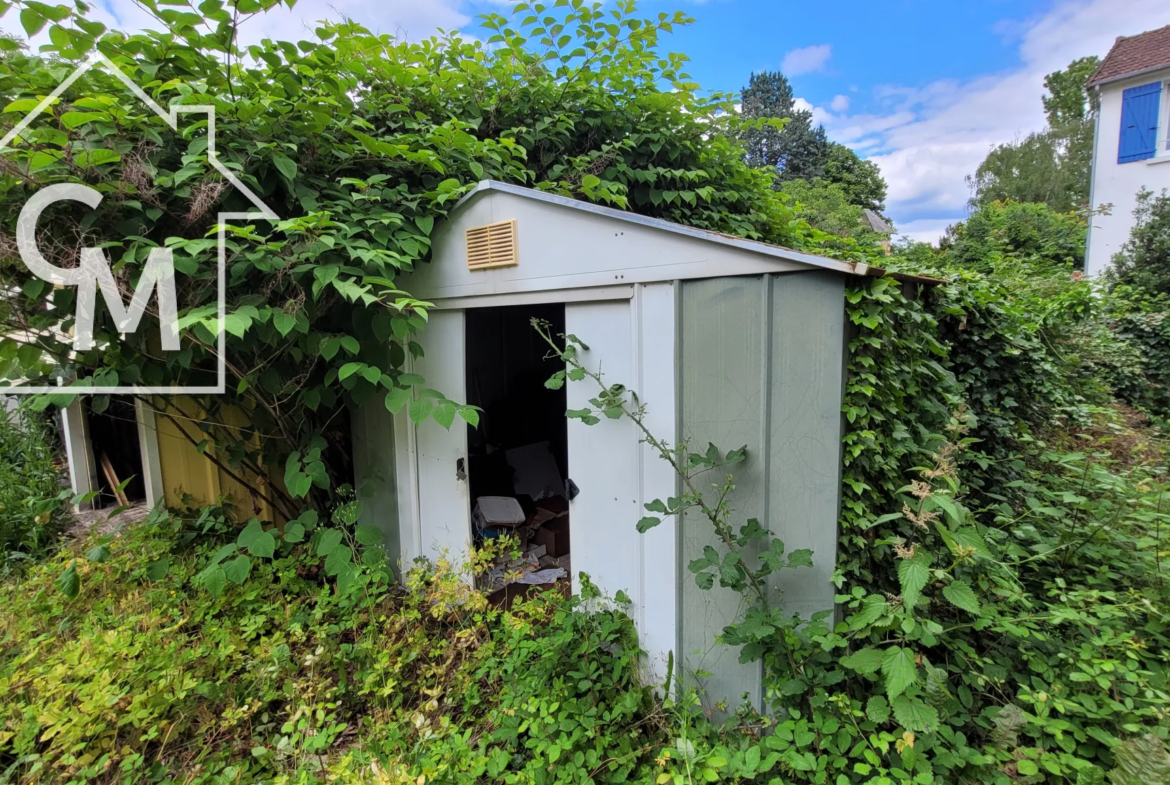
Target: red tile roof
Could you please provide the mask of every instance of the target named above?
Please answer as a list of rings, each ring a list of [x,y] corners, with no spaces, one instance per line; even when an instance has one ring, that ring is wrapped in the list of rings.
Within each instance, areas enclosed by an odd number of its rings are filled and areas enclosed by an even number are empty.
[[[1155,69],[1163,66],[1170,67],[1170,25],[1158,29],[1127,37],[1119,37],[1087,84],[1091,86]]]

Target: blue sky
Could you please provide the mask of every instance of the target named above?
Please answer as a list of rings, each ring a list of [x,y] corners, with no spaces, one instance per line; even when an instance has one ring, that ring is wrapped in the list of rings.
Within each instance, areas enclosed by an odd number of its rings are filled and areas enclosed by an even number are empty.
[[[969,191],[964,181],[993,146],[1042,128],[1043,75],[1082,55],[1105,54],[1115,38],[1170,24],[1170,0],[843,0],[812,2],[789,0],[641,0],[643,12],[683,9],[697,21],[666,40],[665,47],[691,56],[691,75],[708,90],[734,91],[745,85],[752,70],[783,69],[790,77],[796,93],[835,140],[845,143],[880,165],[890,187],[887,213],[905,236],[934,242],[949,223],[964,218]],[[267,15],[245,37],[302,38],[314,20],[345,14],[380,32],[402,32],[414,39],[427,36],[438,27],[476,32],[475,14],[511,8],[512,0],[299,0],[294,9]],[[104,22],[126,30],[150,23],[131,0],[97,0]],[[0,26],[12,30],[16,18],[4,18]]]

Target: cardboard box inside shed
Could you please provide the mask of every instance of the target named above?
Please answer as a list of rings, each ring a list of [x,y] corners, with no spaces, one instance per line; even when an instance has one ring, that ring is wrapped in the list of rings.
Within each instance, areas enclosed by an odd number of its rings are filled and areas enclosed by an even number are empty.
[[[567,517],[560,517],[546,523],[534,532],[532,540],[536,545],[544,545],[548,556],[555,558],[563,556],[569,553],[569,522]]]

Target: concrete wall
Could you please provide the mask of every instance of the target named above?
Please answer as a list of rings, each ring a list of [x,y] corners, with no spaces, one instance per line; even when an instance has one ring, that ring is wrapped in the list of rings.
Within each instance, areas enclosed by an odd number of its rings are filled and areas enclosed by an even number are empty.
[[[683,283],[680,307],[680,387],[681,433],[695,452],[712,442],[725,450],[747,445],[750,458],[734,470],[736,488],[730,501],[741,519],[755,517],[785,543],[787,551],[812,548],[814,567],[781,573],[773,587],[787,612],[804,616],[833,607],[840,477],[841,398],[844,372],[844,277],[833,273],[809,273],[713,279]],[[757,707],[763,703],[761,663],[739,664],[738,651],[716,643],[716,637],[741,609],[741,596],[727,589],[700,590],[686,566],[710,544],[719,548],[706,517],[688,512],[681,524],[680,583],[681,605],[680,655],[685,669],[710,673],[699,681],[712,700],[729,699],[733,707],[744,693]],[[720,483],[722,476],[710,476],[700,484]]]
[[[1086,269],[1091,276],[1099,275],[1111,262],[1112,258],[1127,240],[1134,222],[1133,211],[1136,204],[1136,194],[1143,188],[1157,192],[1170,187],[1170,153],[1166,146],[1170,128],[1167,118],[1170,111],[1170,96],[1163,90],[1160,107],[1161,119],[1158,132],[1159,150],[1153,159],[1118,164],[1118,151],[1120,139],[1122,96],[1125,89],[1161,80],[1170,80],[1170,69],[1104,85],[1099,89],[1100,107],[1096,136],[1090,204],[1094,209],[1103,204],[1112,204],[1111,214],[1091,216]]]

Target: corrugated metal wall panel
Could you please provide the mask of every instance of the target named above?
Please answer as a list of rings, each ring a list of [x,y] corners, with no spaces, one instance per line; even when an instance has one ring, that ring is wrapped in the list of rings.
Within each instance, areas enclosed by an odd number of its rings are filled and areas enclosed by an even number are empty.
[[[785,590],[784,608],[803,615],[833,608],[834,589],[830,581],[835,562],[840,473],[841,395],[843,384],[844,314],[842,276],[819,272],[760,277],[736,277],[683,283],[681,300],[680,397],[683,435],[695,450],[713,442],[726,450],[747,444],[750,458],[734,472],[737,486],[731,501],[741,518],[756,517],[786,543],[787,549],[813,548],[814,569],[783,575],[776,587]],[[717,586],[706,592],[697,587],[686,565],[716,541],[706,518],[689,512],[682,522],[681,655],[686,669],[711,673],[701,683],[713,700],[728,698],[733,705],[743,693],[759,706],[762,694],[760,665],[740,665],[737,651],[715,643],[716,636],[740,612],[740,595]],[[704,483],[719,482],[718,476],[704,479]]]
[[[751,457],[735,471],[737,487],[729,501],[742,516],[764,519],[766,470],[759,446],[764,442],[767,326],[767,279],[763,277],[732,277],[682,283],[680,403],[682,414],[682,435],[693,452],[703,452],[710,441],[726,451],[747,444]],[[681,525],[681,656],[685,671],[710,673],[701,684],[715,700],[727,698],[734,704],[745,691],[754,702],[761,691],[759,664],[740,665],[738,650],[715,643],[715,636],[740,612],[741,596],[717,586],[706,592],[698,588],[686,565],[702,555],[704,546],[713,545],[722,553],[706,517],[693,510],[684,515]],[[698,479],[700,488],[721,481],[718,471]]]

